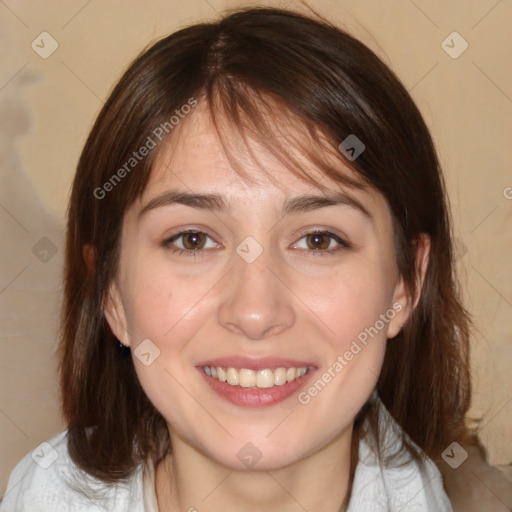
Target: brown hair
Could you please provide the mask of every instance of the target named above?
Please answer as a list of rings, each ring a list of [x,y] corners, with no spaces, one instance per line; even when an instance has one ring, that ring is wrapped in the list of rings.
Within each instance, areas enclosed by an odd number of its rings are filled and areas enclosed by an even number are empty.
[[[450,224],[443,181],[431,136],[413,100],[390,69],[367,47],[325,20],[317,20],[285,10],[262,8],[234,11],[217,22],[198,24],[181,30],[157,42],[132,63],[114,89],[97,118],[80,157],[69,205],[65,267],[65,292],[60,353],[63,408],[69,427],[68,447],[75,464],[106,482],[128,477],[137,465],[149,455],[158,460],[170,447],[165,421],[148,399],[138,381],[130,353],[120,349],[103,315],[103,301],[109,284],[116,275],[124,210],[145,190],[157,149],[131,167],[125,165],[162,125],[170,134],[169,118],[184,105],[204,99],[220,134],[220,124],[236,128],[244,139],[251,132],[292,171],[312,180],[286,148],[275,135],[271,117],[290,116],[308,135],[308,147],[297,146],[324,175],[344,184],[373,187],[385,197],[392,213],[398,269],[414,295],[416,243],[423,232],[431,238],[430,260],[418,305],[398,337],[389,343],[377,389],[385,405],[410,438],[427,454],[436,459],[444,448],[467,432],[464,421],[470,398],[468,358],[468,318],[459,300],[454,275]],[[337,146],[352,133],[365,143],[365,151],[355,160],[350,162]],[[327,163],[326,153],[352,168],[358,179],[354,181]],[[82,254],[87,244],[94,246],[94,261],[89,269]]]

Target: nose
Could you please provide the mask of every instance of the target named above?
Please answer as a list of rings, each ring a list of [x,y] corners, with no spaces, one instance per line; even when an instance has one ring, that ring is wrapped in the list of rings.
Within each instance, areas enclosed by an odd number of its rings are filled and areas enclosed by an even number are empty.
[[[223,327],[237,334],[241,334],[251,340],[264,339],[272,335],[276,335],[290,328],[295,322],[295,313],[292,302],[293,294],[281,279],[277,277],[279,270],[278,266],[273,263],[266,250],[253,263],[248,263],[236,255],[233,269],[230,273],[231,280],[227,282],[218,310],[218,320]]]

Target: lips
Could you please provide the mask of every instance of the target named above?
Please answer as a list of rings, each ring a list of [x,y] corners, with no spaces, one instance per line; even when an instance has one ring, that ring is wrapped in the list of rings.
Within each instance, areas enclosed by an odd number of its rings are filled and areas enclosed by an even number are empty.
[[[311,362],[273,357],[263,357],[233,356],[203,361],[197,365],[197,369],[202,374],[210,388],[223,398],[237,405],[253,407],[259,407],[273,405],[286,399],[306,383],[318,367]]]

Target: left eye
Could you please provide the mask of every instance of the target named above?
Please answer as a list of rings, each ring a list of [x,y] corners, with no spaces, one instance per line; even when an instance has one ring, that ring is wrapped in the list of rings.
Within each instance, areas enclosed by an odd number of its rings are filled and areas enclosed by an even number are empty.
[[[342,248],[348,246],[340,237],[328,232],[315,232],[304,235],[294,246],[294,247],[311,251],[325,251],[325,252]]]

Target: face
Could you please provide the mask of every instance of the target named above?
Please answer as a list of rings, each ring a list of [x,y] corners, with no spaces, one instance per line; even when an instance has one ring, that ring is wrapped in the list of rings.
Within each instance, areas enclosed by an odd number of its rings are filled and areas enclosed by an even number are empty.
[[[252,450],[260,457],[257,468],[270,469],[287,466],[323,448],[342,436],[349,436],[356,415],[374,389],[382,365],[387,339],[396,336],[411,310],[396,266],[391,215],[384,198],[374,190],[347,189],[333,183],[328,194],[295,176],[252,140],[252,150],[273,180],[251,159],[243,156],[244,167],[254,180],[246,181],[232,169],[205,110],[200,104],[176,137],[159,154],[151,177],[142,197],[127,210],[124,218],[118,275],[111,286],[104,312],[117,338],[131,347],[137,374],[148,397],[166,419],[171,433],[209,458],[231,468],[243,468],[244,458]]]

